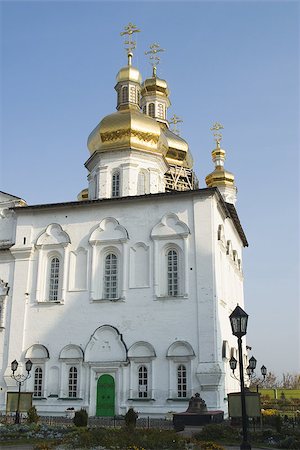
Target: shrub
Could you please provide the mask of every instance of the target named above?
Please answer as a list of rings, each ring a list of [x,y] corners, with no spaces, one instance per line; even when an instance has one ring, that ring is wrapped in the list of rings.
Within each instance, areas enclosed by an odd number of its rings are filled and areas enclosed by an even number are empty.
[[[231,426],[223,424],[211,424],[204,426],[200,432],[193,435],[194,438],[199,441],[208,440],[208,441],[213,440],[219,439],[229,441],[234,441],[239,439],[239,431]]]
[[[86,410],[82,408],[80,410],[75,412],[75,417],[74,415],[73,423],[78,427],[86,427],[88,423],[88,415]]]
[[[39,419],[39,417],[37,413],[36,407],[34,406],[32,406],[27,412],[27,422],[30,423],[38,423]]]
[[[199,450],[224,450],[224,447],[214,442],[208,441],[202,441],[204,442],[199,442],[198,445],[200,445]]]
[[[125,415],[125,424],[127,428],[135,428],[137,419],[138,418],[138,414],[135,412],[133,408],[129,408],[129,409]]]

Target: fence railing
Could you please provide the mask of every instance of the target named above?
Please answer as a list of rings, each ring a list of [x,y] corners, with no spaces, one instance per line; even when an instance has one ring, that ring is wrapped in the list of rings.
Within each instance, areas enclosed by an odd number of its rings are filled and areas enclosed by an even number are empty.
[[[109,427],[114,428],[121,427],[125,426],[124,417],[118,416],[113,417],[89,417],[88,422],[89,427]],[[136,428],[145,428],[168,429],[173,429],[172,421],[162,418],[153,418],[149,416],[147,417],[138,418],[136,424]],[[65,426],[73,426],[73,419],[63,416],[39,416],[39,423],[52,426],[64,425]],[[14,423],[15,417],[12,413],[11,415],[0,415],[0,423],[7,423],[11,424]],[[21,417],[21,422],[26,423],[26,417]]]

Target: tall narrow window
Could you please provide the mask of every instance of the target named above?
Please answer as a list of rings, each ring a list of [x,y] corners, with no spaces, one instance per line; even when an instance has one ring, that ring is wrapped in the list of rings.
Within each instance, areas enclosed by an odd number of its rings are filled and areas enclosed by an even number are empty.
[[[179,365],[177,369],[177,394],[179,398],[186,397],[187,397],[187,374],[186,367],[183,365]]]
[[[117,172],[114,172],[112,178],[112,197],[119,197],[120,195],[120,174],[117,170]]]
[[[154,119],[155,115],[155,105],[154,103],[150,103],[148,107],[148,112],[149,116],[153,117]]]
[[[137,104],[140,105],[141,95],[140,96],[140,92],[141,91],[137,90]]]
[[[139,390],[138,394],[139,398],[146,398],[148,395],[148,371],[146,367],[145,366],[141,366],[139,369],[138,374],[138,378]]]
[[[127,103],[128,101],[128,88],[127,86],[123,86],[122,88],[121,101],[123,103]]]
[[[35,369],[34,376],[34,392],[33,396],[36,397],[42,397],[42,393],[43,375],[42,368],[39,367]]]
[[[104,278],[104,299],[116,299],[118,295],[117,296],[118,290],[118,262],[117,257],[114,253],[109,253],[105,258],[105,264],[104,271],[105,269]]]
[[[145,104],[143,107],[143,113],[146,114],[147,113],[147,109]]]
[[[167,256],[167,275],[168,291],[168,295],[171,296],[177,296],[178,294],[178,254],[176,250],[172,249],[168,251]]]
[[[144,172],[142,171],[141,170],[138,174],[137,190],[137,194],[140,195],[146,194],[145,193],[145,187],[146,177]]]
[[[69,397],[72,398],[76,398],[77,396],[78,378],[78,372],[76,367],[71,367],[69,371]]]
[[[158,106],[158,114],[157,112],[158,117],[163,119],[164,117],[164,108],[163,104],[159,103]]]
[[[58,299],[59,278],[60,261],[58,257],[53,257],[50,262],[50,267],[49,288],[49,300],[52,301],[57,301]]]

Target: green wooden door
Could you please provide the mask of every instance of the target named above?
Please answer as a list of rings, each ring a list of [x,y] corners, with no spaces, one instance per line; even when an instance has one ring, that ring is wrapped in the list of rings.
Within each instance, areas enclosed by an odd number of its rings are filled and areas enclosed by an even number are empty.
[[[97,395],[96,412],[96,416],[115,416],[115,384],[114,379],[111,375],[105,374],[99,377],[97,384]]]

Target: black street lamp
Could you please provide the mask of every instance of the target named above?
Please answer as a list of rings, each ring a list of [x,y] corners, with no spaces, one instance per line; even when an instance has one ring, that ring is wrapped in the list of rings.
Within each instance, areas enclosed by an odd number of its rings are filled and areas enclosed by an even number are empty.
[[[240,306],[236,306],[236,307],[229,317],[231,325],[232,330],[232,334],[238,338],[239,367],[240,375],[241,402],[242,416],[242,423],[243,439],[240,445],[240,450],[251,450],[251,445],[248,441],[248,419],[246,409],[245,393],[244,378],[243,357],[242,350],[242,336],[246,335],[247,329],[248,315]],[[230,366],[232,368],[231,363]]]
[[[32,362],[29,360],[26,361],[25,366],[27,373],[27,375],[19,374],[14,375],[18,367],[18,363],[15,359],[11,364],[11,368],[12,372],[11,378],[12,378],[17,382],[18,386],[18,394],[17,407],[15,419],[15,424],[20,424],[20,403],[21,391],[21,387],[27,379],[31,376],[30,372],[32,368]]]

